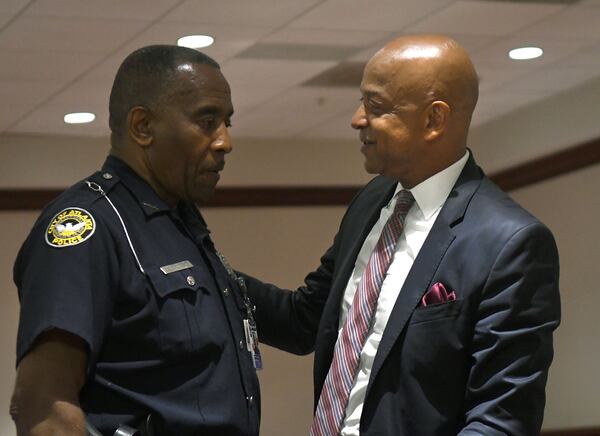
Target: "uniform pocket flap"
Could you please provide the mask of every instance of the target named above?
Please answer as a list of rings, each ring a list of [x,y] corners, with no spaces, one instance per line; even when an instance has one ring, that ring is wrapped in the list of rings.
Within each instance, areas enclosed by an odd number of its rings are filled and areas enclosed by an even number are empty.
[[[197,291],[202,285],[202,280],[208,276],[207,271],[200,267],[196,266],[191,267],[172,272],[165,274],[160,267],[151,267],[146,270],[149,279],[155,291],[160,297],[164,298],[177,291]]]

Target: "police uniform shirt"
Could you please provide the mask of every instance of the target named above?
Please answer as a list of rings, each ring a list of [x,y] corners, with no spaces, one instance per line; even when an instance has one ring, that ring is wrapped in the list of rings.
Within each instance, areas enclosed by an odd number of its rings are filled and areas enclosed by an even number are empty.
[[[88,381],[80,395],[81,405],[89,420],[105,434],[111,434],[121,424],[135,425],[151,412],[158,435],[257,435],[259,427],[259,387],[251,355],[246,346],[243,323],[246,312],[239,287],[229,276],[216,254],[204,222],[194,205],[182,204],[175,210],[169,209],[150,186],[119,159],[109,155],[102,170],[88,179],[101,187],[122,217],[123,225],[107,199],[83,181],[67,190],[44,210],[20,251],[14,269],[15,282],[19,290],[21,309],[17,346],[17,363],[30,350],[37,336],[45,330],[58,328],[81,337],[87,345],[89,362]]]

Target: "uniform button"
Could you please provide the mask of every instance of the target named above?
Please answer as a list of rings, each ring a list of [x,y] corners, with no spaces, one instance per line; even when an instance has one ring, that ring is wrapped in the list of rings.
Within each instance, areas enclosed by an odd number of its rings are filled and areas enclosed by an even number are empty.
[[[102,175],[102,176],[104,179],[109,180],[113,178],[112,174],[111,174],[107,172]]]
[[[189,275],[191,276],[187,276],[186,280],[189,286],[194,286],[196,282],[193,276]]]
[[[250,396],[246,397],[249,407],[250,406],[254,405],[253,404],[253,396]]]
[[[240,340],[239,342],[239,346],[240,350],[243,350],[244,348],[244,344],[243,340]]]
[[[228,297],[230,293],[229,287],[228,289],[227,287],[223,289],[223,293],[225,297]]]

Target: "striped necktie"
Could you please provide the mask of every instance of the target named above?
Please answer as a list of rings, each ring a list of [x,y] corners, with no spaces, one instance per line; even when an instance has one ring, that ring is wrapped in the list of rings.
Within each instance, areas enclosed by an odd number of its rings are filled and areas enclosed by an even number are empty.
[[[412,194],[406,190],[401,190],[398,195],[396,205],[392,214],[385,225],[378,241],[369,259],[368,263],[359,283],[345,322],[335,346],[332,362],[321,393],[310,432],[310,436],[337,436],[340,431],[348,401],[350,391],[353,386],[360,358],[361,352],[370,329],[382,284],[394,254],[396,245],[402,232],[404,219],[414,201]]]

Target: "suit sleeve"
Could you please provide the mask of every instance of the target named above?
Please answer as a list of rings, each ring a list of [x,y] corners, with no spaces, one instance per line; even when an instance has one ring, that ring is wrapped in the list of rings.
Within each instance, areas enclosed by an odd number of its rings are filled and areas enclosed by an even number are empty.
[[[337,250],[337,235],[333,244],[320,259],[320,266],[314,271],[308,274],[304,281],[304,285],[295,290],[282,289],[272,284],[265,283],[255,278],[244,274],[250,297],[256,307],[255,315],[260,339],[264,343],[294,354],[307,354],[314,351],[316,335],[320,319],[331,288]]]
[[[560,320],[560,301],[558,287],[559,269],[557,248],[549,230],[540,223],[534,223],[520,229],[507,242],[497,257],[484,287],[480,303],[471,346],[471,367],[465,397],[466,423],[459,435],[510,435],[529,436],[539,434],[542,421],[545,402],[545,387],[549,367],[553,357],[552,335]]]

